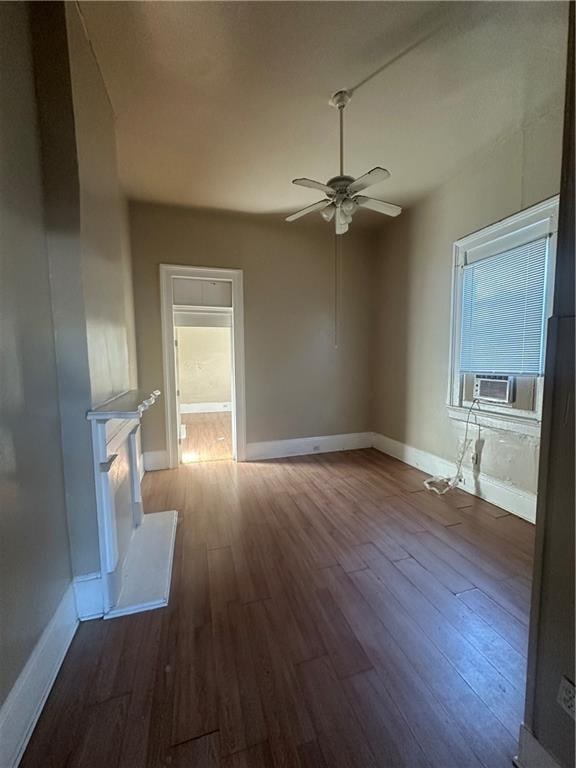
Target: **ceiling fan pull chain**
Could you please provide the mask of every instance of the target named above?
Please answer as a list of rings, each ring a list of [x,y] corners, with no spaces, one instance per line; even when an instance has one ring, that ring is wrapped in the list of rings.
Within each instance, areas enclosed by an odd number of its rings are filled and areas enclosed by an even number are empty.
[[[341,288],[342,250],[342,238],[336,234],[334,236],[334,324],[334,348],[338,350],[340,339],[341,304],[342,302]]]

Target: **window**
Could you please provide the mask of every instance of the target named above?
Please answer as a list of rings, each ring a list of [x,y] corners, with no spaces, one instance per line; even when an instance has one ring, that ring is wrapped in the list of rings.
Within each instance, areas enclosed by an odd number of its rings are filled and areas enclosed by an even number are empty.
[[[545,295],[549,237],[545,236],[529,243],[464,266],[463,271],[461,345],[460,354],[460,371],[472,373],[482,372],[523,375],[527,374],[538,375],[543,372],[543,332],[545,325]]]
[[[448,402],[450,417],[461,419],[478,391],[475,385],[492,377],[499,382],[508,378],[508,391],[514,395],[499,403],[488,398],[480,405],[490,425],[522,431],[537,430],[540,417],[542,381],[544,367],[547,320],[551,312],[557,221],[558,201],[555,197],[456,242],[454,248],[454,275],[451,340],[450,388]]]

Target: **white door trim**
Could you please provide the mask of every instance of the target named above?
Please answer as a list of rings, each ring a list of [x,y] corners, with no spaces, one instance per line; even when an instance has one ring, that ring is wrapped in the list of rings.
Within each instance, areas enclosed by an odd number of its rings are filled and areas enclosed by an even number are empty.
[[[246,416],[245,393],[244,338],[243,271],[238,269],[210,268],[160,264],[160,287],[165,407],[166,431],[166,450],[169,468],[176,468],[178,464],[178,438],[176,426],[178,419],[176,397],[173,308],[172,279],[183,278],[226,281],[232,284],[232,373],[233,383],[232,402],[233,406],[232,439],[234,458],[238,461],[244,461],[246,454]]]

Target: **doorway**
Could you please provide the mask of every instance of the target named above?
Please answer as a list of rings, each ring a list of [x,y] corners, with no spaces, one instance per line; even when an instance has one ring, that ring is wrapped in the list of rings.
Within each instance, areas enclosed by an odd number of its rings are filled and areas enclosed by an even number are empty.
[[[232,314],[230,309],[199,311],[195,308],[181,307],[174,311],[177,402],[179,453],[179,462],[186,464],[198,462],[231,459],[233,455],[232,440]]]
[[[244,340],[242,271],[234,270],[160,265],[162,329],[167,460],[170,469],[182,464],[226,459],[243,460],[245,455]]]

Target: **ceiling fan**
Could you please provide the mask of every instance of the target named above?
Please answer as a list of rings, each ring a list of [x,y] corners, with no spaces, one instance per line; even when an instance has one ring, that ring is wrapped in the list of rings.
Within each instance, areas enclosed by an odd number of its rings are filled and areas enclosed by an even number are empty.
[[[344,151],[343,147],[344,131],[344,110],[351,97],[351,93],[346,90],[340,90],[331,97],[329,104],[338,109],[340,133],[340,174],[324,183],[305,178],[294,179],[292,183],[296,185],[319,190],[325,193],[325,198],[287,217],[286,221],[291,222],[305,215],[318,211],[327,222],[335,220],[335,230],[337,235],[345,234],[358,207],[366,208],[390,216],[398,216],[402,211],[402,207],[376,199],[363,196],[358,193],[371,186],[387,179],[390,175],[389,171],[381,167],[376,167],[356,179],[344,174]]]

